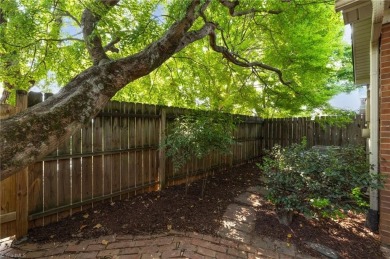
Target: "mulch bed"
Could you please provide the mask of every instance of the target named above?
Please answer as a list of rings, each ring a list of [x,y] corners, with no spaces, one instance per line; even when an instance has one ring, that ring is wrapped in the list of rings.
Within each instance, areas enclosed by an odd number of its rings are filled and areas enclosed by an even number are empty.
[[[71,240],[80,240],[113,234],[123,234],[144,235],[161,233],[171,229],[179,231],[193,231],[204,234],[217,235],[223,215],[228,205],[234,202],[234,198],[251,186],[261,185],[260,177],[260,171],[254,162],[231,169],[215,173],[207,178],[207,182],[203,197],[201,197],[203,181],[199,180],[192,183],[185,196],[185,185],[173,186],[157,192],[139,194],[126,200],[105,201],[96,205],[92,208],[82,211],[60,221],[43,227],[35,228],[29,231],[29,239],[34,242],[65,242]],[[256,234],[265,236],[296,244],[299,250],[315,254],[305,246],[304,241],[314,242],[325,245],[337,251],[342,258],[381,258],[379,236],[365,228],[363,215],[352,215],[348,218],[337,221],[328,220],[320,222],[306,219],[298,214],[291,226],[287,227],[279,224],[271,204],[266,203],[257,208]]]

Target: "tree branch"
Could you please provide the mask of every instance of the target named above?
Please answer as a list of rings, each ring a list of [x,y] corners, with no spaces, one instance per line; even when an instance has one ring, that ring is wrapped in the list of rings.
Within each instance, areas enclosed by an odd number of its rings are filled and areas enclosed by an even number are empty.
[[[236,7],[240,4],[240,1],[238,0],[233,1],[225,0],[219,0],[220,3],[229,9],[229,11],[230,15],[234,17],[237,16],[242,16],[250,14],[259,13],[278,14],[279,14],[283,11],[278,10],[274,10],[258,9],[253,8],[246,10],[240,11],[236,11]]]
[[[101,4],[105,7],[104,12],[100,14],[93,13],[90,9],[86,8],[82,15],[81,24],[83,35],[84,40],[86,44],[89,54],[92,60],[94,65],[98,65],[100,61],[109,59],[102,45],[101,37],[94,31],[96,27],[102,16],[106,13],[113,7],[119,3],[119,0],[96,0],[96,3]]]
[[[118,37],[116,37],[103,48],[105,52],[109,51],[117,53],[119,52],[119,49],[115,47],[115,44],[119,42],[120,40],[120,38]]]
[[[216,35],[214,30],[212,30],[209,34],[209,40],[211,48],[215,51],[222,54],[227,60],[236,65],[243,67],[258,67],[274,72],[278,75],[280,82],[285,85],[288,86],[292,83],[284,80],[283,76],[282,71],[276,68],[260,62],[251,62],[241,57],[237,54],[235,54],[231,52],[225,47],[217,45],[216,40]]]
[[[55,9],[59,11],[60,11],[62,15],[63,16],[71,18],[80,28],[82,26],[78,19],[75,17],[69,12],[68,11],[57,8]]]

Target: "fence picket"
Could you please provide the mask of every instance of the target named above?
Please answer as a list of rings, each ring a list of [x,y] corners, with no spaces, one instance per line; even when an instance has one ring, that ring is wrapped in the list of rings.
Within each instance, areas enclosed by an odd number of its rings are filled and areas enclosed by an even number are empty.
[[[112,110],[111,111],[112,116],[111,125],[112,131],[111,129],[112,136],[111,141],[111,145],[110,150],[121,150],[121,131],[120,127],[122,118],[121,113],[121,106],[120,102],[114,101],[111,105]],[[121,189],[121,180],[122,176],[121,165],[121,153],[118,153],[111,155],[110,159],[111,165],[111,193],[118,193]]]
[[[129,146],[129,108],[127,103],[121,103],[121,113],[127,116],[121,117],[120,124],[120,149],[123,150],[128,150]],[[121,172],[120,181],[120,191],[130,188],[129,173],[130,173],[129,162],[129,151],[125,151],[121,153],[120,160],[120,168]],[[129,196],[127,192],[126,194],[122,195],[121,198],[126,198]]]
[[[81,199],[82,201],[90,199],[93,197],[93,178],[94,176],[92,160],[93,160],[92,156],[87,156],[82,158],[82,190]],[[94,127],[92,119],[88,125],[82,128],[82,154],[91,154],[93,150],[93,131]]]
[[[96,155],[93,156],[93,187],[92,185],[93,191],[93,198],[101,197],[103,194],[103,186],[104,182],[103,173],[103,156],[101,153],[103,150],[103,117],[98,115],[98,116],[94,118],[93,129],[93,151]]]
[[[71,204],[78,203],[81,201],[82,193],[82,161],[81,157],[75,157],[77,158],[72,158],[71,163],[72,161],[71,168]],[[72,153],[73,155],[77,154],[78,155],[82,154],[82,133],[80,128],[72,137]],[[75,213],[80,209],[78,208],[74,209],[73,209],[71,213]]]

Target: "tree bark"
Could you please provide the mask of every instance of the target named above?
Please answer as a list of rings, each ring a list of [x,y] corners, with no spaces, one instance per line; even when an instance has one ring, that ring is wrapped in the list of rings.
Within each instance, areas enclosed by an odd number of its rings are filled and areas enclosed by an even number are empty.
[[[213,25],[209,24],[198,31],[188,31],[197,17],[196,8],[200,4],[200,0],[194,0],[189,6],[183,19],[173,24],[166,34],[137,54],[121,59],[112,61],[100,59],[99,64],[87,69],[69,82],[61,91],[44,102],[30,108],[17,115],[1,121],[0,126],[0,179],[5,179],[32,163],[43,158],[77,130],[90,121],[106,104],[117,91],[133,81],[148,74],[157,68],[175,53],[199,38],[207,36]]]

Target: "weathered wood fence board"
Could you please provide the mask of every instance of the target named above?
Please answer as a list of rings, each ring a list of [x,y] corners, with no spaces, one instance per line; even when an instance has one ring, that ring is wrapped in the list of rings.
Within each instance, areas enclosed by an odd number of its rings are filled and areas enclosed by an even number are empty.
[[[15,176],[0,182],[0,238],[15,234],[21,219],[16,215],[24,205],[29,216],[25,220],[30,228],[51,223],[104,200],[126,198],[140,192],[155,190],[163,186],[185,182],[188,174],[192,180],[208,173],[242,163],[260,156],[264,148],[268,149],[277,144],[284,146],[299,142],[305,135],[309,145],[327,145],[364,144],[365,140],[360,137],[364,121],[364,117],[356,117],[353,123],[344,128],[334,127],[323,127],[308,118],[276,119],[263,119],[246,116],[238,116],[239,122],[233,133],[235,141],[232,146],[230,155],[214,153],[202,159],[195,158],[179,170],[174,170],[171,159],[165,157],[165,151],[158,148],[174,118],[189,112],[187,109],[132,103],[110,102],[102,112],[43,160],[29,166],[26,181],[26,190],[16,191],[22,185],[17,185]],[[28,106],[34,105],[42,101],[42,93],[28,93]],[[27,193],[25,200],[16,194]]]
[[[344,126],[326,126],[325,117],[316,118],[316,120],[312,120],[311,118],[293,118],[271,119],[265,119],[262,124],[263,140],[263,149],[269,149],[277,144],[281,146],[288,146],[294,143],[300,143],[305,136],[309,148],[310,147],[318,145],[337,146],[343,146],[351,144],[366,146],[366,139],[361,136],[361,132],[365,124],[365,119],[363,115],[356,115],[352,122]]]

